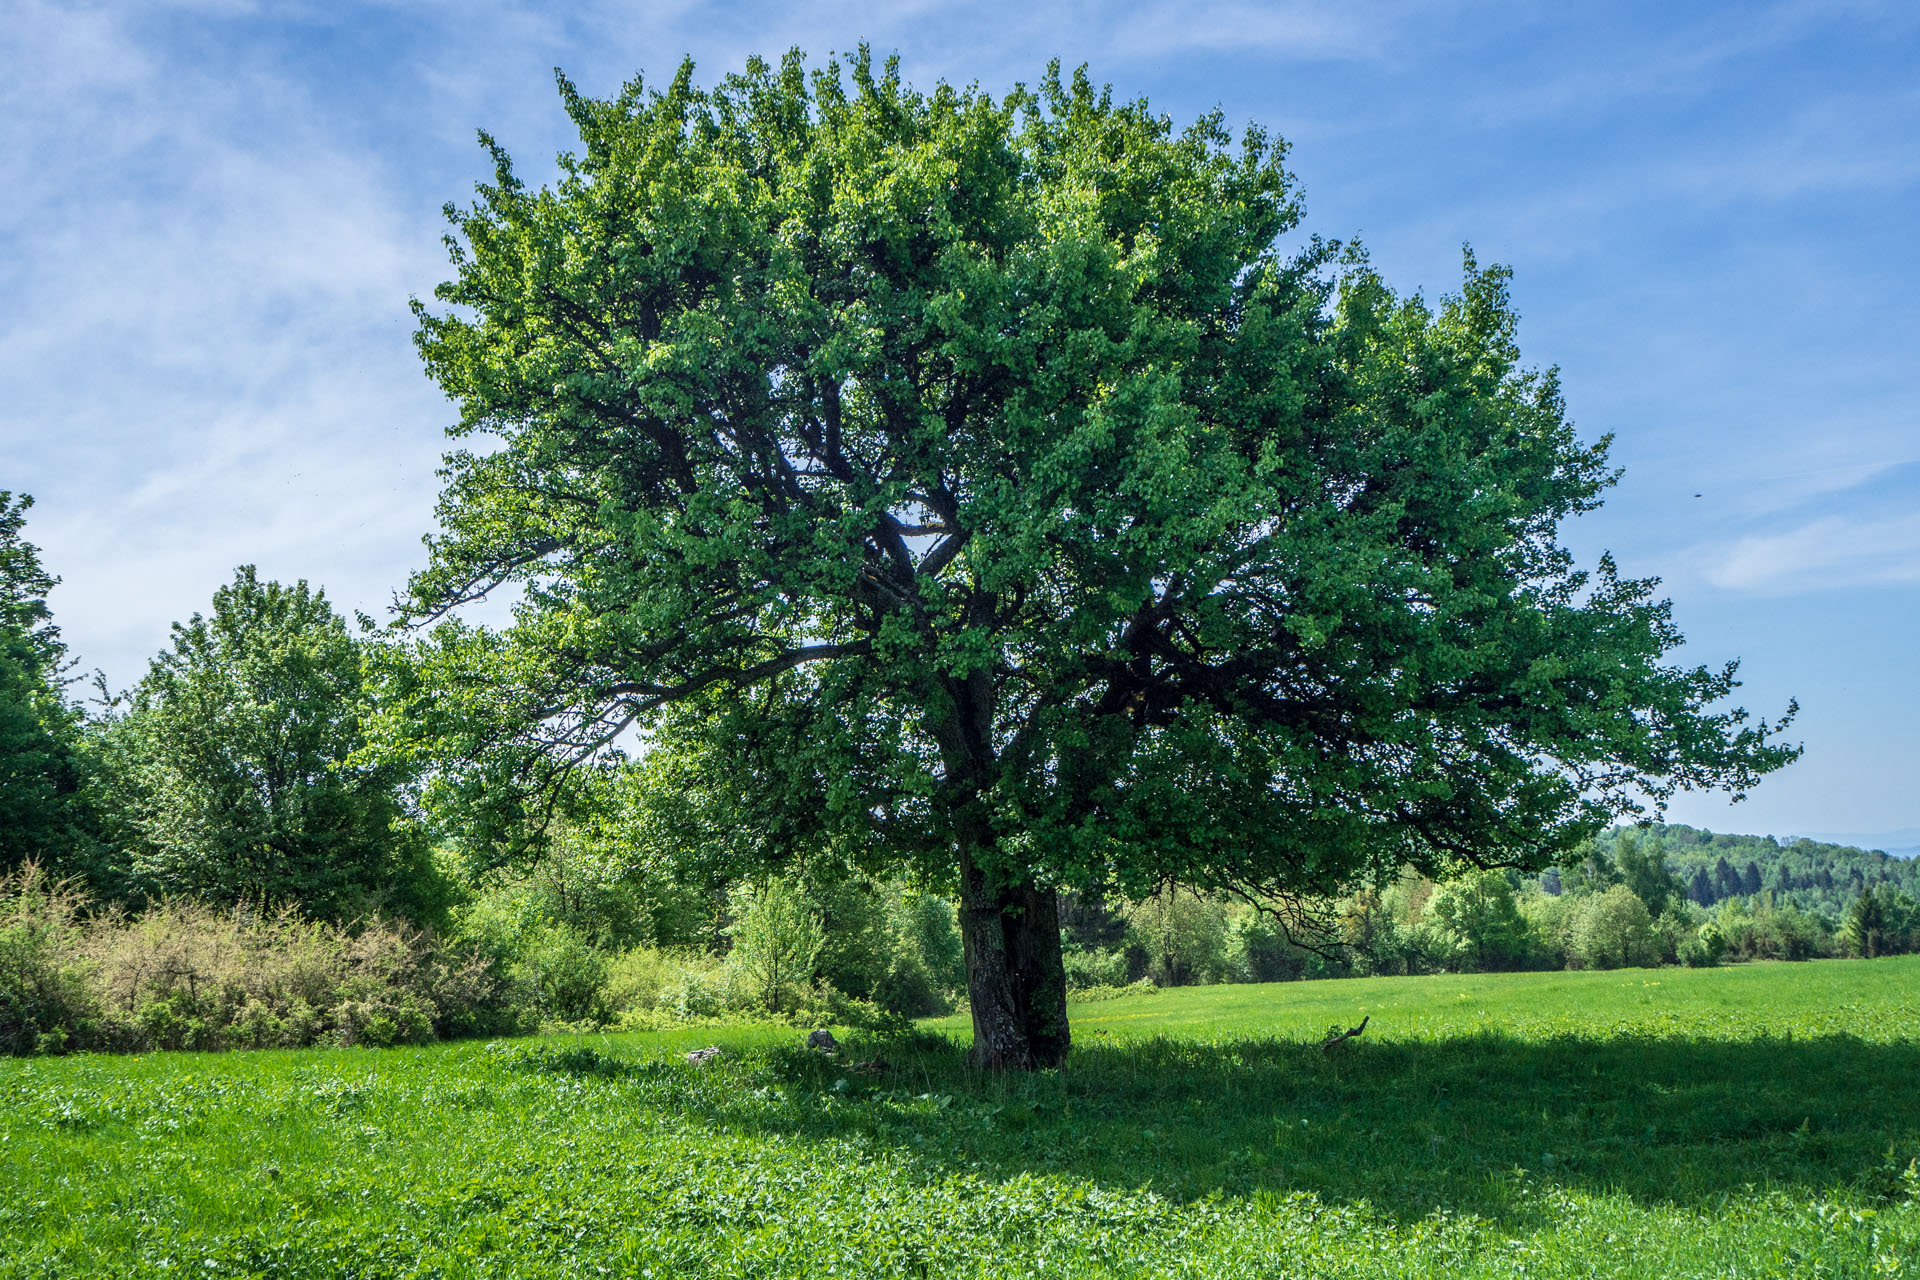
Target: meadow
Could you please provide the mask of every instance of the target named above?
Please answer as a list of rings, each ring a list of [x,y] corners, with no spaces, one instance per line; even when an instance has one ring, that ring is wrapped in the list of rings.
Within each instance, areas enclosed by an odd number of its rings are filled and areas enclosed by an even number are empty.
[[[1380,979],[1177,989],[1074,1006],[1076,1049],[1064,1071],[979,1078],[963,1066],[964,1018],[936,1021],[888,1042],[847,1034],[838,1056],[811,1053],[789,1026],[733,1026],[370,1050],[317,1050],[0,1060],[0,1277],[1013,1276],[1920,1276],[1920,957],[1789,965]],[[1325,1031],[1365,1017],[1366,1034],[1323,1054]],[[696,1065],[685,1054],[712,1044],[722,1053]]]

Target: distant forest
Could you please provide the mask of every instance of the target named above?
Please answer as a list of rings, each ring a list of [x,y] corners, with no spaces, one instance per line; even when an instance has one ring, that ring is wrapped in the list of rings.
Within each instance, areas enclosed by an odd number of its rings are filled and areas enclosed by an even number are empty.
[[[1920,860],[1892,856],[1884,852],[1801,839],[1783,843],[1774,837],[1718,833],[1681,824],[1656,824],[1646,827],[1617,827],[1595,841],[1617,864],[1620,841],[1638,842],[1643,852],[1656,852],[1685,887],[1688,899],[1699,907],[1711,907],[1727,899],[1771,893],[1775,903],[1838,917],[1864,890],[1887,884],[1913,897],[1920,888]],[[1541,888],[1551,894],[1560,893],[1563,873],[1551,869],[1541,877]]]

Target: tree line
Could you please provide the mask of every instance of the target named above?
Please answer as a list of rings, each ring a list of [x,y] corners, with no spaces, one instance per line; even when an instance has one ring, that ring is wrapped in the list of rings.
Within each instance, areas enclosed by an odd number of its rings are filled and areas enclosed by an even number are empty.
[[[1090,988],[1145,981],[1154,986],[1399,974],[1607,968],[1672,964],[1706,967],[1733,961],[1879,956],[1920,951],[1920,912],[1912,863],[1894,859],[1885,877],[1857,885],[1849,895],[1810,902],[1762,887],[1700,904],[1688,892],[1689,878],[1661,854],[1662,829],[1627,826],[1604,833],[1567,865],[1534,877],[1503,869],[1478,872],[1440,883],[1413,873],[1325,904],[1331,928],[1304,946],[1251,903],[1172,887],[1138,905],[1072,901],[1066,910],[1067,966],[1073,986]],[[1849,864],[1875,855],[1837,846],[1788,848],[1843,884],[1851,882]]]
[[[1636,830],[1633,838],[1654,849],[1685,886],[1689,901],[1706,908],[1731,898],[1750,898],[1767,891],[1775,902],[1838,916],[1864,891],[1889,885],[1911,895],[1920,890],[1920,862],[1881,851],[1860,849],[1801,838],[1783,842],[1774,837],[1717,833],[1680,824],[1653,824]],[[1600,839],[1609,843],[1619,837],[1611,832]]]
[[[353,632],[319,589],[265,581],[247,566],[184,623],[131,691],[86,697],[46,599],[55,581],[23,532],[30,499],[0,493],[0,774],[7,819],[0,831],[12,921],[1,934],[16,977],[0,1036],[17,1050],[76,1046],[185,1047],[394,1039],[559,1025],[630,1025],[743,1013],[886,1020],[946,1011],[965,998],[961,940],[951,899],[901,876],[885,877],[828,855],[768,877],[709,782],[674,753],[610,761],[569,788],[538,859],[516,863],[461,835],[440,778],[376,744],[375,678],[390,642]],[[1920,948],[1919,865],[1883,853],[1654,824],[1612,828],[1539,876],[1495,868],[1439,882],[1413,871],[1318,904],[1318,929],[1268,903],[1168,883],[1131,901],[1085,891],[1063,895],[1060,939],[1068,986],[1081,998],[1161,986],[1366,975],[1881,955]],[[286,998],[288,955],[310,958],[299,1002]],[[35,1013],[18,977],[36,972],[44,983]]]

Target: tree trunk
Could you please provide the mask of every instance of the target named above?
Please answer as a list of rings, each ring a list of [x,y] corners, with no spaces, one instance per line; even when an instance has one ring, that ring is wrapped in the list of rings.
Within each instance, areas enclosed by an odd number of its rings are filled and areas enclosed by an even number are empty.
[[[961,850],[961,898],[960,919],[974,1033],[973,1064],[983,1070],[1030,1070],[1059,1066],[1071,1042],[1066,1011],[1066,982],[1060,940],[1056,892],[1027,883],[995,884],[976,866],[969,850]]]
[[[974,1034],[973,1063],[982,1071],[1031,1070],[1059,1066],[1071,1044],[1066,1011],[1066,985],[1056,892],[1021,873],[1002,875],[991,857],[997,838],[981,792],[992,780],[995,687],[986,671],[977,671],[941,690],[942,700],[950,700],[951,714],[934,719],[952,804],[960,886],[960,921]],[[980,625],[989,621],[991,598],[976,589],[968,608]]]

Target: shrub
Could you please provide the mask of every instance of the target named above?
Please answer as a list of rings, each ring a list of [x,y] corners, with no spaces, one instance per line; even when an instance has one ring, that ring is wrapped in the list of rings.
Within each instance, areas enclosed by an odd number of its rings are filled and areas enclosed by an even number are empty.
[[[1525,895],[1520,899],[1520,910],[1527,922],[1529,931],[1541,950],[1542,967],[1559,968],[1568,967],[1572,924],[1582,900],[1569,894],[1553,895],[1538,892]]]
[[[820,918],[825,938],[814,963],[814,976],[846,996],[871,1003],[906,1018],[950,1011],[953,991],[962,984],[958,930],[950,903],[898,883],[875,882],[842,872],[808,881],[803,893]]]
[[[1680,943],[1677,949],[1678,960],[1689,967],[1713,967],[1719,964],[1727,949],[1726,939],[1715,924],[1709,921]]]
[[[1655,946],[1661,963],[1685,963],[1680,953],[1682,948],[1696,938],[1700,924],[1700,910],[1688,904],[1685,899],[1673,899],[1667,910],[1653,921],[1652,929]]]
[[[1150,980],[1144,978],[1129,984],[1105,985],[1083,988],[1073,992],[1071,999],[1078,1003],[1100,1002],[1130,996],[1155,994],[1161,989]]]
[[[1726,939],[1730,954],[1750,959],[1805,960],[1817,955],[1832,954],[1835,946],[1833,924],[1822,917],[1802,910],[1790,903],[1774,905],[1765,894],[1751,908],[1736,898],[1720,903],[1714,919]]]
[[[108,1046],[132,1050],[294,1047],[326,1041],[379,1046],[432,1039],[434,1035],[515,1029],[517,1022],[502,1015],[503,993],[484,961],[445,949],[429,934],[393,922],[373,921],[356,931],[299,918],[290,913],[266,915],[243,908],[223,910],[186,902],[163,902],[136,918],[109,917],[89,931],[87,945],[106,1012],[103,1033]]]
[[[82,951],[78,918],[85,899],[69,883],[52,881],[37,864],[30,863],[0,881],[0,1051],[16,1055],[62,1051],[91,1039],[99,1017],[98,1003]]]
[[[684,971],[677,982],[663,992],[659,1007],[678,1019],[702,1019],[720,1017],[741,1007],[745,1002],[737,968],[720,966],[707,971],[693,970]],[[752,994],[756,998],[764,998],[764,992],[756,989]]]
[[[733,943],[728,963],[740,974],[762,1007],[776,1013],[812,984],[815,963],[827,939],[819,916],[805,896],[788,881],[773,876],[759,884],[738,886],[730,900],[736,919],[728,931]]]
[[[1127,985],[1128,959],[1124,951],[1086,948],[1073,948],[1063,952],[1068,989],[1078,991],[1099,987],[1117,987]]]
[[[965,985],[962,943],[953,904],[942,898],[896,885],[888,890],[889,929],[894,942],[892,966],[886,980],[874,992],[876,1002],[897,1014],[911,1017],[949,1013],[956,1005],[959,990]]]
[[[1536,940],[1518,906],[1512,885],[1502,871],[1481,871],[1437,886],[1425,906],[1421,929],[1423,948],[1436,962],[1454,970],[1480,972],[1530,968],[1541,960],[1547,949]]]
[[[1258,983],[1300,980],[1320,957],[1291,943],[1273,921],[1263,914],[1253,912],[1234,922],[1231,928],[1229,942],[1229,961],[1237,980]]]
[[[606,1001],[617,1024],[630,1029],[651,1026],[674,1019],[702,1019],[720,1017],[746,1003],[736,976],[721,959],[696,949],[666,949],[642,946],[630,949],[607,963]]]
[[[564,923],[545,921],[521,931],[507,969],[515,1001],[532,1011],[544,1023],[602,1025],[611,1019],[612,1013],[607,988],[608,959],[581,931]]]
[[[900,958],[900,941],[894,934],[883,888],[845,873],[830,878],[823,875],[798,886],[808,906],[822,927],[822,942],[812,964],[812,974],[838,989],[857,997],[871,997],[885,984]]]
[[[1582,898],[1576,905],[1569,927],[1569,961],[1581,968],[1600,969],[1658,964],[1659,952],[1650,915],[1644,902],[1624,884],[1615,885],[1601,893]]]
[[[700,953],[671,952],[649,946],[636,946],[620,954],[607,963],[605,988],[607,1005],[616,1017],[628,1011],[652,1010],[659,1006],[663,993],[678,981],[692,959]]]
[[[492,1034],[523,1029],[496,969],[482,958],[449,947],[424,931],[387,921],[372,921],[352,930],[299,917],[173,901],[159,903],[138,917],[109,912],[86,917],[87,900],[30,868],[0,883],[0,1051],[25,1053],[80,1049],[154,1050],[295,1047],[325,1042],[381,1046],[454,1034]]]
[[[1228,971],[1226,911],[1219,902],[1171,886],[1129,909],[1133,937],[1147,951],[1149,975],[1158,985],[1169,986],[1222,981]]]

